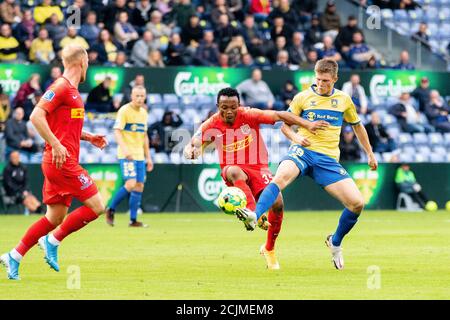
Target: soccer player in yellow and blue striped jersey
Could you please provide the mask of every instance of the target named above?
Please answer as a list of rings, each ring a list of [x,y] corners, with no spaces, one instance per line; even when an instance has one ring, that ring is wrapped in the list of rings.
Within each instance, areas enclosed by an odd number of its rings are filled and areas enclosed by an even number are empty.
[[[351,124],[357,137],[368,156],[368,164],[372,170],[376,170],[378,165],[369,142],[367,134],[364,127],[360,122],[356,109],[350,97],[342,91],[335,89],[334,85],[338,78],[338,66],[335,61],[328,59],[322,59],[317,62],[315,68],[316,83],[308,89],[297,94],[291,102],[289,111],[310,121],[324,120],[330,123],[328,127],[313,134],[302,128],[295,132],[291,127],[284,124],[281,131],[292,141],[288,154],[283,158],[271,183],[264,189],[258,201],[255,212],[246,211],[246,219],[250,221],[257,221],[261,226],[263,219],[259,219],[268,210],[276,199],[280,191],[284,189],[298,177],[308,175],[331,195],[338,199],[345,207],[340,218],[337,229],[334,234],[327,236],[326,243],[331,250],[333,263],[337,269],[342,269],[344,265],[341,246],[342,239],[354,226],[364,206],[364,198],[354,182],[343,167],[339,163],[339,139],[343,120]]]
[[[130,222],[129,226],[136,227],[146,227],[143,223],[137,221],[137,212],[140,206],[146,177],[146,171],[149,172],[153,169],[153,165],[149,149],[149,142],[147,134],[147,124],[148,114],[145,108],[146,89],[142,86],[137,86],[132,89],[131,98],[131,102],[123,106],[119,109],[114,127],[116,139],[118,143],[118,157],[120,164],[122,176],[125,183],[113,197],[106,213],[106,219],[108,224],[114,226],[114,213],[119,203],[129,195],[130,217]]]

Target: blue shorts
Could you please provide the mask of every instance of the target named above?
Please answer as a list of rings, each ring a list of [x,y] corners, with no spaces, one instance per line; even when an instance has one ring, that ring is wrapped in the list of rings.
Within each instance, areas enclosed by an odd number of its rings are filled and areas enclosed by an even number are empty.
[[[309,150],[297,144],[293,144],[289,149],[288,154],[280,161],[288,160],[292,160],[301,171],[301,176],[308,175],[318,184],[323,188],[333,183],[350,177],[346,170],[334,159],[324,154]]]
[[[122,176],[123,180],[136,179],[136,182],[144,183],[146,179],[146,166],[145,161],[129,160],[124,159],[120,159],[120,164]]]

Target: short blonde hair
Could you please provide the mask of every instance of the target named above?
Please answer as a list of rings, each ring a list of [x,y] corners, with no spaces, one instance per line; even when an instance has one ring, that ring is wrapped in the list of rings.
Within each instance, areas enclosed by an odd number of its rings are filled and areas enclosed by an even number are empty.
[[[69,65],[82,60],[83,56],[87,56],[87,52],[86,51],[83,47],[76,45],[67,45],[62,51],[62,56],[63,64],[65,65]]]
[[[325,58],[318,61],[317,62],[315,66],[315,72],[320,73],[326,73],[330,74],[335,78],[339,77],[338,76],[338,66],[337,62],[333,60],[328,58]]]

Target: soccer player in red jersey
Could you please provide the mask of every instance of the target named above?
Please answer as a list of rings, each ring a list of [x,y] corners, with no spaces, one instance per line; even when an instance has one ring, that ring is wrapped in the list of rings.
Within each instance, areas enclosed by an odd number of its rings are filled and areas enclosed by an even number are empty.
[[[70,234],[82,228],[103,213],[105,208],[103,200],[95,185],[87,172],[79,165],[79,158],[80,140],[85,140],[102,150],[107,144],[105,137],[100,135],[93,135],[83,131],[84,107],[78,88],[79,83],[84,82],[88,65],[88,54],[82,47],[70,45],[64,48],[62,54],[64,69],[64,74],[50,86],[34,109],[30,118],[38,133],[45,139],[46,143],[43,156],[42,169],[44,177],[43,194],[43,200],[47,207],[47,211],[45,215],[31,226],[15,248],[0,257],[0,262],[6,267],[9,279],[19,280],[19,265],[24,255],[37,243],[44,250],[46,261],[55,271],[59,271],[57,256],[57,250],[61,241]],[[66,217],[74,196],[85,205],[73,211]],[[48,234],[55,229],[54,233]]]
[[[222,177],[228,186],[236,186],[246,194],[248,210],[257,206],[255,201],[266,186],[271,182],[272,174],[268,167],[268,153],[264,142],[260,134],[259,128],[260,124],[273,124],[278,121],[282,121],[288,124],[302,126],[314,133],[317,129],[322,129],[328,126],[328,122],[322,121],[310,122],[285,111],[262,110],[240,106],[239,92],[232,88],[225,88],[219,91],[217,98],[218,112],[202,124],[184,150],[185,158],[194,159],[198,158],[206,144],[214,143],[219,155],[219,160],[222,171]],[[259,226],[268,231],[267,241],[261,248],[261,254],[265,257],[268,269],[279,269],[279,264],[276,257],[274,248],[276,239],[280,231],[283,217],[283,202],[281,192],[269,212],[268,217],[262,216],[259,222]],[[254,230],[255,225],[246,224],[247,230]]]

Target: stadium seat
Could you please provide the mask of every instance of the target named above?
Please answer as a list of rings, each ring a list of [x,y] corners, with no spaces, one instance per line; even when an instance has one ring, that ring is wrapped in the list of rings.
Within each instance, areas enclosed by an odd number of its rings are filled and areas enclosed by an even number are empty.
[[[398,9],[400,10],[394,10],[394,14],[393,17],[396,22],[407,22],[409,21],[409,17],[407,12],[406,10],[402,10]]]
[[[425,145],[421,145],[417,147],[416,148],[417,153],[424,155],[429,155],[431,152],[431,150],[429,146]]]
[[[449,133],[445,133],[444,136],[444,142],[447,147],[450,147],[450,131]]]
[[[381,154],[377,152],[374,153],[376,159],[378,162],[382,162],[383,160]]]
[[[402,148],[402,152],[406,154],[413,155],[416,153],[416,148],[412,145],[407,145]]]
[[[170,162],[169,158],[167,154],[163,152],[159,152],[161,153],[155,153],[155,154],[153,158],[154,163],[170,163]]]
[[[160,94],[156,94],[152,93],[154,94],[148,94],[147,97],[147,102],[149,105],[151,110],[151,108],[159,107],[163,107],[163,102],[162,98]]]
[[[427,162],[429,159],[429,154],[421,154],[417,153],[414,157],[415,162]]]
[[[400,153],[399,158],[400,162],[405,162],[407,163],[414,162],[414,155],[410,154],[402,153]]]
[[[422,211],[422,210],[418,204],[413,200],[411,196],[406,193],[402,192],[398,194],[396,206],[396,210],[401,211]]]
[[[433,153],[431,154],[430,155],[429,160],[434,163],[438,163],[445,162],[445,155]]]
[[[438,154],[444,155],[444,156],[448,153],[446,148],[444,146],[440,145],[441,146],[437,146],[433,147],[433,153]]]
[[[163,96],[163,100],[165,107],[170,109],[172,108],[179,107],[179,103],[180,104],[178,96],[175,94],[164,94]]]
[[[442,145],[444,141],[442,134],[440,133],[434,132],[436,133],[429,133],[428,136],[428,141],[433,145]]]
[[[397,124],[396,126],[391,126],[387,127],[386,131],[390,136],[392,138],[395,140],[397,140],[399,136],[401,131]]]
[[[393,154],[390,152],[384,152],[382,155],[383,162],[388,163],[391,161]]]
[[[399,141],[398,141],[401,146],[407,145],[411,145],[413,141],[411,134],[402,132],[404,133],[400,133],[399,137]]]
[[[413,136],[413,141],[416,146],[418,145],[422,145],[424,144],[428,145],[429,143],[428,137],[427,134],[423,133],[414,133]]]

